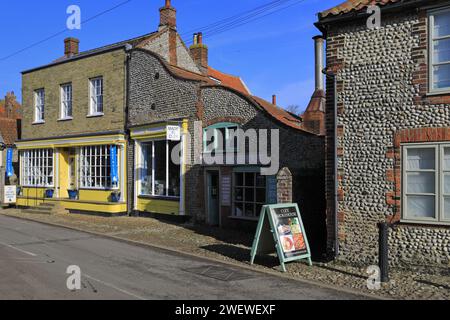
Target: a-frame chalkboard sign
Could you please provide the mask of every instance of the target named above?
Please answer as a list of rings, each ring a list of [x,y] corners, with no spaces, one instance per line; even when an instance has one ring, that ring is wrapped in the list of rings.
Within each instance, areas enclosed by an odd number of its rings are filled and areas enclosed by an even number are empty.
[[[253,265],[256,255],[269,254],[276,252],[280,262],[283,272],[286,272],[286,268],[285,263],[300,260],[306,259],[311,266],[312,264],[310,249],[305,230],[297,204],[278,204],[274,205],[266,205],[262,207],[258,225],[251,253],[251,259],[250,263]]]

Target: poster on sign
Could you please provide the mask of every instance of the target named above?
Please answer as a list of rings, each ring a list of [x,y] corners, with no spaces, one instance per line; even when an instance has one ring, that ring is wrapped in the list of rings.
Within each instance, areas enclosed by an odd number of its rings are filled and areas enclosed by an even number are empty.
[[[257,254],[269,254],[275,252],[279,259],[283,271],[286,272],[285,263],[298,260],[307,260],[309,265],[312,265],[310,250],[305,230],[297,204],[278,204],[263,206],[251,252],[251,264],[253,264]]]
[[[9,204],[15,204],[16,202],[17,188],[14,184],[13,186],[4,186],[4,203]]]

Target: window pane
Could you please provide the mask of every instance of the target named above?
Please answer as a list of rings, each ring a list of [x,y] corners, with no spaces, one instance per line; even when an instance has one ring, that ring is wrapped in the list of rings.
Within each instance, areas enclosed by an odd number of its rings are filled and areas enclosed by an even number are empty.
[[[244,184],[244,174],[242,173],[236,173],[235,175],[236,183],[235,181],[237,187],[238,186],[243,186]]]
[[[450,64],[447,64],[443,65],[433,66],[433,88],[437,89],[446,88],[450,87]]]
[[[172,160],[176,160],[178,163],[180,159],[172,159],[171,156],[172,152],[179,144],[179,142],[173,141],[169,141],[169,196],[176,196],[176,197],[180,196],[180,171],[181,169],[180,164],[174,163],[174,161]]]
[[[244,216],[243,215],[243,203],[235,203],[235,216],[240,217]]]
[[[442,12],[444,13],[439,13],[434,15],[434,37],[441,37],[445,36],[450,35],[450,12]]]
[[[246,203],[245,206],[245,216],[247,217],[251,217],[255,216],[254,211],[254,204],[252,203]]]
[[[152,155],[152,143],[142,144],[142,168],[139,168],[141,180],[141,194],[146,195],[152,195],[152,164],[153,160]]]
[[[155,195],[162,196],[166,195],[166,141],[155,141]]]
[[[243,188],[236,188],[235,191],[235,200],[238,201],[243,201]]]
[[[407,149],[407,170],[418,170],[435,169],[435,148],[419,148],[417,149]]]
[[[444,194],[449,195],[450,195],[450,174],[445,174],[444,177]]]
[[[444,148],[444,155],[443,164],[444,170],[449,170],[450,172],[450,148]]]
[[[245,201],[248,202],[255,202],[255,189],[251,188],[246,188],[245,191]]]
[[[437,40],[433,42],[433,63],[437,63],[448,62],[450,61],[450,39],[446,39],[442,40]]]
[[[444,219],[446,220],[450,220],[450,197],[445,197],[444,200]]]
[[[256,189],[256,202],[260,203],[264,203],[266,202],[265,198],[266,198],[265,192],[266,194],[266,190],[262,188],[258,188],[260,189]]]
[[[435,218],[435,196],[407,196],[407,216],[410,218]]]
[[[407,193],[435,193],[435,180],[434,173],[430,172],[424,172],[420,173],[407,173]]]
[[[263,176],[258,173],[257,175],[256,173],[256,186],[259,187],[265,187],[266,185],[266,176]]]
[[[254,186],[255,184],[255,173],[245,173],[245,186]]]

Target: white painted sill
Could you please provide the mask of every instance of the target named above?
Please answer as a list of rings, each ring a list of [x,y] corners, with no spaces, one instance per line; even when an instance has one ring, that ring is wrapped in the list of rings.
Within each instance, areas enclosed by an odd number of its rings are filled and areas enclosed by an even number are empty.
[[[98,113],[94,114],[90,114],[85,117],[90,118],[100,117],[104,116],[104,113]]]

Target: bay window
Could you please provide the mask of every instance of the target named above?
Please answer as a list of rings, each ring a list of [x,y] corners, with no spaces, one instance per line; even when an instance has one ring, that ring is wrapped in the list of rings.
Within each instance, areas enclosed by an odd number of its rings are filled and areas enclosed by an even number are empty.
[[[54,168],[53,149],[35,149],[33,150],[29,150],[21,151],[21,185],[28,187],[54,187]]]
[[[176,197],[180,197],[180,164],[174,162],[171,158],[172,151],[178,146],[179,142],[163,140],[156,140],[149,142],[145,142],[141,144],[141,168],[139,169],[140,187],[140,195],[145,196]]]
[[[450,90],[450,9],[443,9],[445,10],[432,11],[429,16],[429,22],[430,28],[429,32],[430,38],[430,81],[430,91],[446,91]]]
[[[116,188],[118,184],[113,184],[111,177],[110,152],[110,145],[102,145],[100,146],[92,146],[80,147],[79,152],[79,184],[81,188],[90,189],[109,189]]]
[[[421,144],[404,146],[403,179],[403,219],[407,221],[416,222],[450,223],[450,145],[442,144]]]

